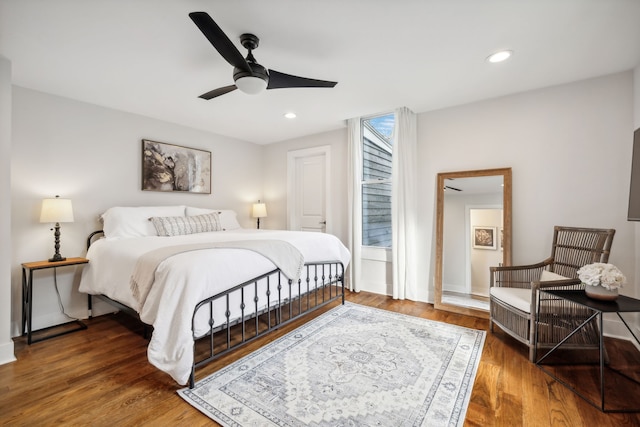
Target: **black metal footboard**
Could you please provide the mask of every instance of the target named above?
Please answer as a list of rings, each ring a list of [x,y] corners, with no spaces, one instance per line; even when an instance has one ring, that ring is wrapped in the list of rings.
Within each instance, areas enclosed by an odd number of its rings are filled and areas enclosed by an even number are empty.
[[[193,388],[195,384],[195,370],[200,367],[304,315],[340,298],[343,305],[345,300],[344,283],[344,267],[341,262],[327,261],[305,264],[301,278],[295,283],[287,278],[276,269],[204,300],[197,304],[194,310],[192,321],[192,328],[194,343],[194,361],[188,387]],[[206,330],[202,331],[202,325],[206,321]]]

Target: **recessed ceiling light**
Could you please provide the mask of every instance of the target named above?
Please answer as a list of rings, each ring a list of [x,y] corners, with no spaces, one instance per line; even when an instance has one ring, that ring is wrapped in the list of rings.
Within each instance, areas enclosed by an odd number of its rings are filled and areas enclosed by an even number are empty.
[[[297,115],[296,114],[292,112],[289,112],[285,114],[284,117],[288,119],[293,119],[297,117]]]
[[[493,54],[488,57],[487,56],[487,61],[493,63],[497,63],[502,62],[506,60],[510,57],[512,56],[513,52],[509,50],[503,50],[505,51],[500,51]]]

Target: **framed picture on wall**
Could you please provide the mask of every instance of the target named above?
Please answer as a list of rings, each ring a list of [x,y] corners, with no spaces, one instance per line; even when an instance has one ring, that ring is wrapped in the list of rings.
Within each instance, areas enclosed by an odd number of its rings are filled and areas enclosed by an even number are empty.
[[[211,152],[187,147],[142,139],[142,190],[149,191],[174,192],[183,192],[207,194],[211,194]]]
[[[497,244],[496,227],[478,226],[473,227],[472,235],[473,249],[480,249],[497,250]]]
[[[503,250],[504,238],[503,232],[503,228],[500,228],[499,231],[499,242],[501,252]]]

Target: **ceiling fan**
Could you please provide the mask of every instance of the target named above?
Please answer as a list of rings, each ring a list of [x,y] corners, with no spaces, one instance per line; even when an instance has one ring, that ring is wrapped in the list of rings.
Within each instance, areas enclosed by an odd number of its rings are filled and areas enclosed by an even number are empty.
[[[193,12],[188,15],[213,46],[228,63],[234,67],[233,77],[235,84],[218,88],[203,94],[198,97],[208,100],[225,94],[238,89],[247,94],[256,94],[266,90],[284,88],[321,87],[333,88],[338,82],[319,80],[291,75],[266,68],[256,62],[252,52],[259,44],[259,38],[252,34],[241,34],[240,39],[241,43],[249,52],[245,59],[239,51],[222,30],[206,12]]]
[[[447,185],[445,185],[444,188],[445,192],[448,189],[460,192],[464,190]],[[451,181],[455,180],[453,178],[448,178],[447,180]]]

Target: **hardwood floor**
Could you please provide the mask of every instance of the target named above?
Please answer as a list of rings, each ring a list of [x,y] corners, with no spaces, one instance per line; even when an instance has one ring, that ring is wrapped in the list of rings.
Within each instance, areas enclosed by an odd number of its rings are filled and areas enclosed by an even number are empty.
[[[146,341],[142,336],[140,326],[122,314],[97,317],[88,321],[89,329],[28,346],[24,337],[17,338],[15,343],[17,362],[0,366],[0,424],[15,426],[44,426],[48,425],[83,426],[187,426],[214,425],[212,421],[182,400],[175,392],[179,387],[170,377],[149,364],[146,357]],[[528,361],[526,348],[501,332],[488,332],[465,423],[469,426],[640,426],[640,414],[604,414],[552,379]],[[489,321],[435,310],[430,304],[394,300],[388,297],[363,292],[347,294],[347,300],[357,303],[477,329],[487,330]],[[293,329],[302,322],[295,322],[222,358],[199,371],[197,378],[201,378],[269,341]],[[627,342],[614,342],[612,354],[624,354],[636,368],[640,365],[640,354]],[[621,389],[631,404],[638,404],[640,393],[629,389]]]

